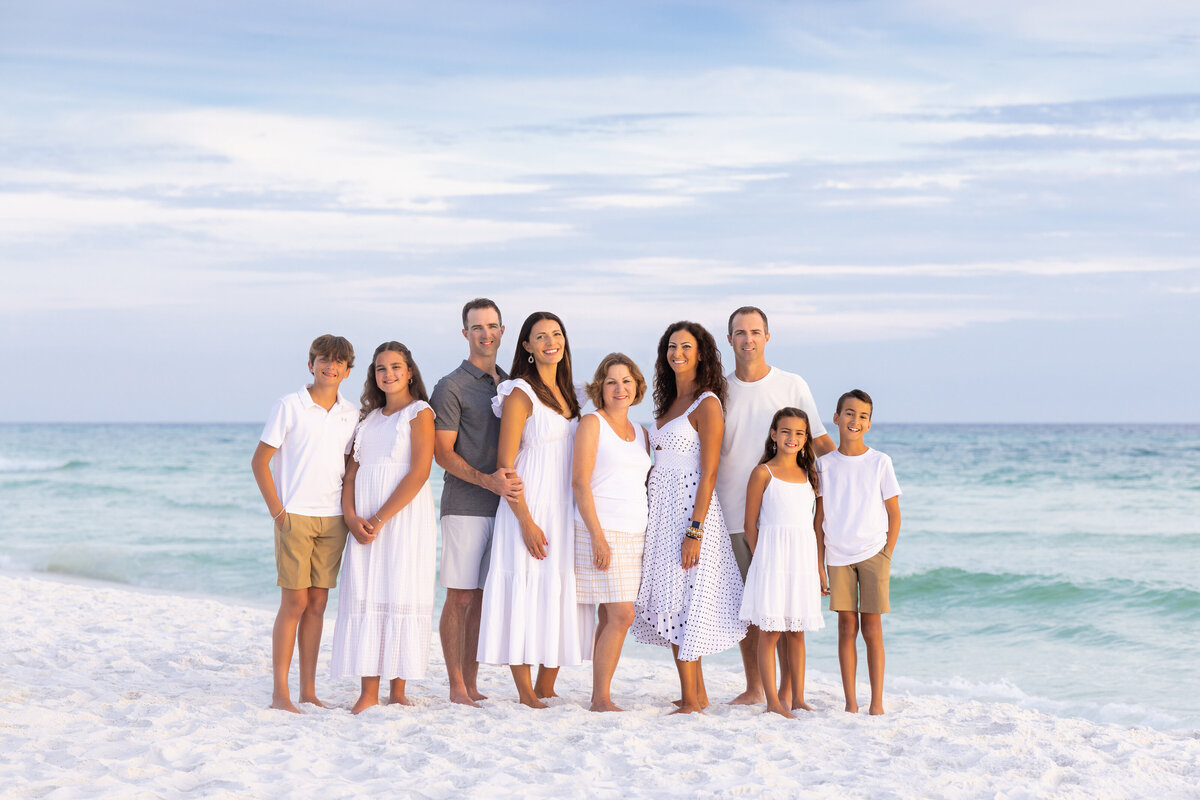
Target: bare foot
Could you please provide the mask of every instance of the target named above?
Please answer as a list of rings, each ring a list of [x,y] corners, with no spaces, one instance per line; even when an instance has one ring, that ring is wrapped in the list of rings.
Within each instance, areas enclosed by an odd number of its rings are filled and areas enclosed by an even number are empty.
[[[293,713],[300,714],[300,710],[294,705],[288,697],[274,697],[269,707],[273,709],[282,710]]]
[[[317,706],[323,708],[327,708],[329,707],[314,695],[310,696],[300,696],[300,702]]]
[[[595,712],[621,712],[625,710],[619,707],[609,699],[602,701],[593,701],[590,707],[590,711]]]
[[[813,711],[812,707],[811,707],[802,699],[797,702],[793,702],[791,705],[791,710],[798,710]]]
[[[470,706],[476,708],[481,708],[467,692],[459,692],[451,691],[450,695],[450,699],[452,703],[460,704]]]
[[[844,710],[849,713],[856,713],[859,711],[859,707],[855,701],[847,701],[846,705]]]
[[[761,689],[756,691],[748,690],[740,694],[728,703],[731,705],[755,705],[765,702],[765,694]]]
[[[675,711],[670,712],[670,715],[698,713],[703,713],[703,709],[698,705],[693,704],[685,705],[681,704]]]
[[[546,698],[557,697],[559,696],[553,688],[546,690],[540,688],[536,688],[535,693],[537,697],[545,699]]]
[[[885,713],[882,703],[877,704],[875,703],[871,703],[868,710],[869,715],[884,715]]]
[[[479,692],[477,688],[470,688],[467,690],[467,694],[470,699],[475,701],[479,701],[488,699],[488,697]]]
[[[768,713],[775,713],[789,719],[795,719],[794,715],[781,704],[770,705],[769,703],[767,710]]]
[[[520,703],[534,709],[544,709],[549,707],[546,704],[541,702],[536,696],[525,698],[520,698]]]
[[[394,704],[407,706],[411,706],[414,704],[405,697],[402,693],[401,695],[390,695],[388,701],[388,705],[392,705]]]
[[[378,705],[378,696],[361,695],[351,710],[353,714],[357,715],[366,709],[370,707]]]

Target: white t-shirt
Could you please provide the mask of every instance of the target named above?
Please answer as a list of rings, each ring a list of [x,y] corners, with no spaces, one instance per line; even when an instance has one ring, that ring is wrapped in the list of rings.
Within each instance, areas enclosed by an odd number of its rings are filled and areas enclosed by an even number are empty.
[[[772,367],[767,375],[755,382],[740,381],[733,371],[727,375],[728,391],[725,409],[725,428],[722,442],[716,489],[728,530],[732,533],[744,532],[745,498],[750,474],[762,458],[773,415],[781,408],[791,406],[805,411],[809,418],[810,436],[814,439],[827,434],[809,386],[800,376]]]
[[[884,501],[901,494],[891,459],[884,453],[868,448],[867,452],[858,456],[846,456],[835,450],[818,459],[821,495],[823,499],[826,563],[831,566],[851,565],[864,561],[882,550],[886,543],[888,523]]]
[[[358,419],[358,409],[340,394],[329,412],[313,401],[306,387],[302,387],[299,391],[282,396],[272,408],[260,438],[262,442],[277,449],[271,469],[279,498],[288,512],[304,516],[328,517],[342,515],[341,495],[345,464],[344,456],[350,452]]]

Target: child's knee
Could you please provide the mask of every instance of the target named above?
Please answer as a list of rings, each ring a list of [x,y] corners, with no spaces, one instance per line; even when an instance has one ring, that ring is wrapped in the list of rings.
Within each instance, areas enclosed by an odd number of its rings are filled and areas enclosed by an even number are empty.
[[[882,642],[882,615],[878,614],[862,614],[861,625],[861,629],[864,641],[875,641]]]
[[[859,615],[854,612],[843,612],[838,612],[838,627],[839,637],[844,638],[851,638],[856,637],[859,631]]]
[[[307,600],[306,611],[320,615],[324,614],[328,600],[328,589],[319,589],[315,587],[309,590]]]

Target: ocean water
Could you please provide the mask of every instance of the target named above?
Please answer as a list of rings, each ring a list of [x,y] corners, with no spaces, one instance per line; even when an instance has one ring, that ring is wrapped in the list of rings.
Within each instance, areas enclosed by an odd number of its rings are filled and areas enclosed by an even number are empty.
[[[1200,556],[1200,425],[890,425],[880,424],[869,435],[868,443],[892,455],[902,487],[902,531],[892,570],[892,614],[885,617],[888,692],[1007,702],[1056,714],[1169,730],[1200,729]],[[277,603],[270,522],[248,467],[260,425],[48,425],[0,424],[0,569],[63,574],[273,606]],[[808,635],[808,668],[836,676],[836,617],[828,612],[826,630]],[[629,645],[640,654],[667,659],[666,651]],[[737,649],[714,658],[738,663]],[[441,473],[434,467],[435,498],[440,492]]]

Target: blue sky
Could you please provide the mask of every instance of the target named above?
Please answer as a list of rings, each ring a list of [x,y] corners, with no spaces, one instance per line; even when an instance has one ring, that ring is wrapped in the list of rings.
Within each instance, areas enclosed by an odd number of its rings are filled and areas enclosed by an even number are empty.
[[[771,314],[770,362],[807,377],[826,417],[839,392],[858,385],[876,396],[880,421],[1200,421],[1200,225],[1200,7],[1193,3],[1038,2],[437,3],[0,3],[0,342],[23,364],[0,406],[0,420],[259,420],[276,396],[303,383],[307,342],[326,330],[347,335],[365,357],[386,338],[409,343],[429,381],[450,370],[464,354],[457,312],[474,295],[495,297],[510,326],[505,362],[524,314],[546,308],[565,318],[580,378],[609,350],[624,350],[649,369],[657,336],[674,319],[693,318],[721,333],[730,309],[750,302]],[[346,388],[355,397],[367,371],[359,365]]]

